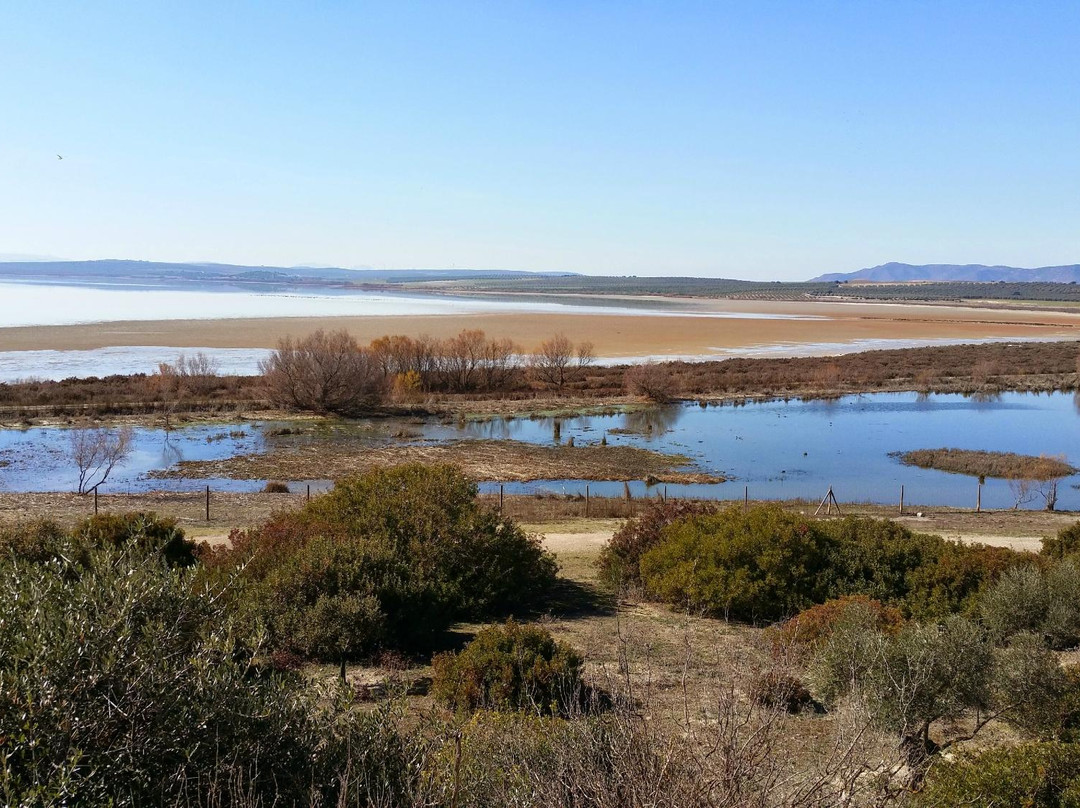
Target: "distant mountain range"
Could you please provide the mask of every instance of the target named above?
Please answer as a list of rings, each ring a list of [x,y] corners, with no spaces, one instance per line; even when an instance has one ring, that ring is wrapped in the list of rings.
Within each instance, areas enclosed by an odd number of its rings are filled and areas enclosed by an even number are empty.
[[[520,271],[421,269],[398,270],[349,269],[330,267],[293,267],[249,266],[207,263],[176,263],[110,259],[90,261],[20,261],[0,262],[0,280],[64,281],[169,284],[189,282],[234,284],[379,285],[440,280],[465,280],[479,278],[512,278],[566,276],[571,273],[549,273]]]
[[[1034,268],[1022,268],[1003,266],[939,264],[918,265],[893,262],[849,273],[829,273],[814,278],[809,282],[863,281],[886,282],[932,281],[941,282],[1022,282],[1065,283],[1080,282],[1080,265],[1053,266]]]

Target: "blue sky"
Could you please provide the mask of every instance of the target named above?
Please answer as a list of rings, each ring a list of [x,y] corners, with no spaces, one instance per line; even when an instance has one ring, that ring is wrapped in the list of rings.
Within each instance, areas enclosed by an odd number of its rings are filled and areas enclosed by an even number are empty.
[[[960,2],[484,2],[390,3],[314,2],[56,3],[7,1],[0,5],[0,253],[293,265],[509,268],[615,274],[683,274],[766,279],[799,279],[891,261],[1041,265],[1080,262],[1080,3]]]

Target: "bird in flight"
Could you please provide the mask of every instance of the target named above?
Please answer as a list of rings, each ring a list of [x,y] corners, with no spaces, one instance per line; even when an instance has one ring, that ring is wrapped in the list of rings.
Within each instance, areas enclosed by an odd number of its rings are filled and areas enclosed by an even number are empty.
[[[65,158],[61,157],[63,156],[58,154],[57,155],[58,160],[62,160]]]

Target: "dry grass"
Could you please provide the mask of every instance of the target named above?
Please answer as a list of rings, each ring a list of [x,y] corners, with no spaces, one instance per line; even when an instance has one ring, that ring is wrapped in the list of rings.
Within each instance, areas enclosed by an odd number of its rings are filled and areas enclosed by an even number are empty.
[[[1078,471],[1061,459],[1044,456],[1033,456],[1002,452],[948,448],[915,450],[901,453],[897,456],[905,464],[922,468],[981,477],[1016,479],[1046,480],[1073,475]]]
[[[225,477],[235,479],[271,479],[284,480],[333,479],[375,468],[415,462],[430,464],[453,463],[473,478],[512,481],[548,479],[636,480],[653,478],[660,482],[683,483],[715,483],[723,480],[713,475],[683,469],[690,461],[685,456],[663,454],[635,447],[621,446],[543,446],[508,440],[469,440],[437,445],[399,445],[359,450],[330,443],[277,449],[265,454],[254,454],[213,461],[185,461],[158,476],[178,478]]]

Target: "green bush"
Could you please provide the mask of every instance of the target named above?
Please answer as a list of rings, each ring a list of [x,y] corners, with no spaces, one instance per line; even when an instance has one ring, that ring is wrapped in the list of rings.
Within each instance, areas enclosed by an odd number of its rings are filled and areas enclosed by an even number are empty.
[[[1044,537],[1041,541],[1041,549],[1040,554],[1051,558],[1060,559],[1066,556],[1080,551],[1080,520],[1072,525],[1061,529],[1055,537]]]
[[[94,548],[109,546],[119,547],[131,544],[157,552],[171,566],[190,567],[196,562],[196,546],[194,542],[186,538],[175,518],[168,517],[162,518],[153,513],[134,512],[122,514],[101,514],[90,517],[75,527],[73,534],[78,540]]]
[[[206,556],[209,576],[227,575],[240,566],[245,582],[244,605],[249,616],[268,625],[275,648],[312,658],[333,660],[366,656],[379,648],[418,649],[429,648],[434,635],[459,618],[481,619],[534,608],[555,579],[555,562],[536,539],[476,500],[476,486],[453,467],[412,465],[370,472],[338,482],[333,490],[297,511],[277,515],[258,529],[234,534],[232,548]]]
[[[942,762],[932,769],[922,792],[915,797],[915,804],[921,808],[954,808],[958,806],[977,806],[984,808],[1023,806],[1027,808],[1075,808],[1080,805],[1080,745],[1052,743],[1029,743],[1013,747],[997,748],[977,754],[968,754],[950,762]]]
[[[900,608],[906,616],[922,619],[937,619],[949,614],[973,612],[981,591],[1007,568],[1032,558],[1030,554],[980,545],[964,545],[935,536],[915,533],[892,521],[857,517],[823,523],[822,529],[833,539],[827,573],[831,597],[861,594]]]
[[[824,600],[858,596],[869,598],[899,610],[904,618],[938,619],[951,614],[975,614],[981,593],[1008,568],[1037,558],[1033,554],[979,545],[962,545],[935,536],[916,534],[891,521],[852,517],[823,523],[785,512],[775,506],[697,513],[693,509],[657,506],[639,520],[628,522],[604,549],[601,561],[601,575],[616,586],[641,582],[648,596],[712,615],[755,620],[780,619]]]
[[[1074,647],[1080,640],[1080,561],[1074,557],[1065,557],[1042,567],[1028,565],[1007,570],[981,597],[979,607],[982,620],[995,641],[1002,643],[1014,635],[1023,632],[1037,633],[1053,647],[1059,649]]]
[[[86,560],[90,551],[106,547],[118,548],[131,545],[159,554],[170,566],[189,567],[196,563],[196,544],[186,538],[174,518],[162,518],[153,513],[136,512],[121,514],[101,514],[85,519],[69,531],[52,521],[42,520],[0,528],[0,557],[7,556],[36,563],[63,558]]]
[[[164,565],[155,550],[133,543],[90,550],[88,564],[70,560],[78,546],[72,541],[57,558],[30,565],[12,559],[0,561],[0,799],[4,805],[287,804],[366,804],[383,791],[405,794],[410,786],[410,742],[379,716],[362,714],[347,703],[348,693],[313,690],[301,678],[262,672],[256,663],[257,637],[244,637],[228,611],[221,590],[194,584],[192,572]]]
[[[774,507],[752,508],[748,513],[734,506],[716,514],[699,516],[672,523],[662,531],[663,541],[644,554],[640,563],[642,579],[648,593],[662,600],[711,615],[750,620],[771,620],[790,615],[826,598],[823,582],[830,542],[817,523]]]
[[[472,712],[480,708],[529,712],[541,715],[570,713],[580,704],[582,691],[581,672],[583,660],[573,649],[555,641],[549,632],[539,627],[510,622],[484,629],[458,654],[448,653],[437,655],[433,661],[434,672],[433,691],[437,698],[455,711]]]
[[[695,516],[717,513],[717,506],[710,503],[700,503],[681,500],[655,500],[649,502],[641,513],[623,523],[602,550],[598,565],[602,582],[615,589],[641,586],[640,560],[645,553],[660,543],[663,529],[671,524]]]
[[[40,563],[59,558],[63,549],[70,548],[69,534],[55,522],[48,520],[35,520],[35,521],[0,527],[0,560],[13,559],[34,563]],[[82,554],[81,547],[77,551]]]

